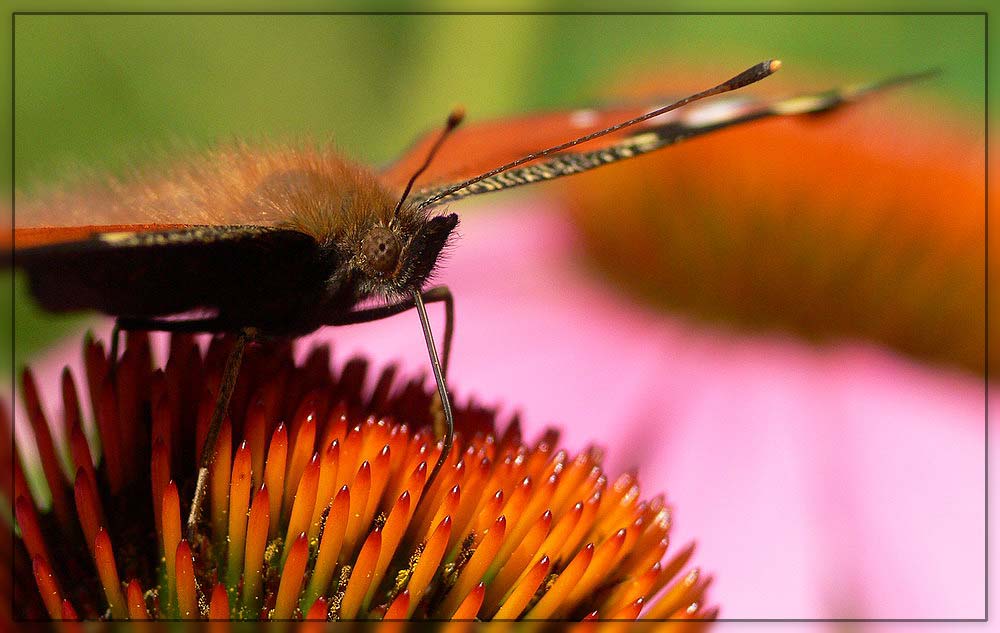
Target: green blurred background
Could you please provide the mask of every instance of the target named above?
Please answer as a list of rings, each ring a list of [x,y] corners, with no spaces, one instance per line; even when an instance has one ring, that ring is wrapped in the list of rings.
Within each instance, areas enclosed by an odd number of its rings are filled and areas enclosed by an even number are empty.
[[[378,165],[393,158],[421,132],[437,125],[455,104],[464,104],[473,119],[588,103],[607,86],[620,84],[622,74],[667,63],[739,70],[762,59],[780,57],[786,65],[776,80],[791,93],[939,66],[943,75],[912,90],[913,97],[975,129],[981,129],[984,113],[985,32],[983,16],[665,15],[508,15],[90,16],[18,15],[14,22],[15,129],[13,144],[16,160],[13,186],[25,191],[79,177],[80,172],[121,172],[133,164],[155,160],[179,146],[201,146],[234,138],[331,138],[346,155]],[[22,285],[5,273],[0,281],[0,296],[8,297],[14,285],[14,366],[81,324],[83,317],[45,316],[30,304]],[[566,7],[538,4],[507,5],[507,10],[552,10]],[[0,353],[0,372],[10,372],[12,356]],[[2,155],[0,174],[8,180],[10,156]],[[282,5],[291,10],[325,8],[299,4]],[[742,5],[744,10],[784,7]],[[721,78],[706,76],[706,86]],[[238,8],[275,9],[273,5]]]

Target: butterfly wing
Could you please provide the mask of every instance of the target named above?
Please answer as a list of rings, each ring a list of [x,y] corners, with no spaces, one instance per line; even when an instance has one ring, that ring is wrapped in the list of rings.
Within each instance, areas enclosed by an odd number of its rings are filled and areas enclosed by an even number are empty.
[[[50,311],[98,310],[109,314],[148,318],[204,310],[219,318],[221,330],[246,325],[270,326],[289,320],[301,302],[311,300],[305,288],[322,285],[316,266],[318,244],[312,237],[296,230],[247,226],[195,226],[164,231],[127,231],[98,233],[86,239],[16,250],[15,264],[26,272],[32,293],[42,306]]]
[[[95,233],[164,231],[196,226],[244,226],[296,228],[321,240],[331,228],[327,223],[348,217],[352,208],[371,204],[377,177],[368,170],[347,161],[327,147],[303,146],[250,147],[236,144],[201,153],[121,179],[100,180],[78,187],[33,196],[17,195],[15,202],[14,247],[19,249],[84,239]]]
[[[846,86],[819,93],[767,101],[736,95],[695,103],[610,135],[575,146],[572,151],[554,153],[542,159],[501,172],[454,190],[469,170],[457,170],[453,181],[421,186],[411,199],[420,206],[429,206],[457,200],[468,196],[503,190],[578,173],[654,151],[691,138],[736,125],[774,116],[812,114],[827,112],[883,89],[925,77],[929,73],[892,77],[883,81]],[[531,139],[534,148],[520,155],[536,152],[555,136],[555,130],[546,130],[543,137],[535,136],[529,125],[542,119],[525,118],[510,124],[501,121],[471,128],[463,146],[447,141],[452,153],[475,155],[482,165],[481,156],[490,155],[494,167],[515,156],[509,149],[525,141],[501,140],[504,135],[513,135],[520,128],[524,136]],[[599,130],[609,120],[618,123],[624,110],[614,110],[614,116],[592,115],[602,123],[595,126]],[[565,141],[581,134],[581,130],[564,127],[558,140]],[[499,142],[500,152],[491,155],[485,148],[493,141]],[[563,124],[582,117],[577,113],[561,115]],[[640,112],[655,109],[648,106]],[[560,119],[549,118],[550,123]],[[488,167],[475,173],[488,171]]]
[[[650,108],[648,102],[639,105],[534,114],[490,121],[468,123],[452,132],[418,182],[425,185],[461,181],[547,146],[588,134],[644,113]],[[381,175],[386,182],[401,189],[422,164],[440,132],[434,131],[421,137],[397,160],[382,170]]]
[[[158,172],[17,201],[13,236],[13,263],[27,273],[32,292],[44,307],[53,310],[95,309],[118,316],[155,317],[199,309],[219,314],[237,325],[257,325],[268,329],[300,319],[330,298],[329,273],[339,265],[337,251],[321,247],[322,238],[352,222],[354,209],[387,206],[385,199],[370,205],[376,175],[347,163],[331,152],[306,148],[277,148],[252,152],[241,146],[202,155]]]

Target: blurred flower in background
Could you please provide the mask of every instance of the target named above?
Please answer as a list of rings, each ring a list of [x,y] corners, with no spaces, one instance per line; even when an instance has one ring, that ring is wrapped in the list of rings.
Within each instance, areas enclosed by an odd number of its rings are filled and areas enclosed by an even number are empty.
[[[565,200],[582,232],[586,256],[611,283],[650,305],[751,330],[789,331],[815,341],[872,340],[925,360],[964,367],[982,375],[985,370],[984,141],[981,128],[970,130],[945,112],[914,104],[913,86],[904,86],[829,114],[774,119],[709,135],[627,164],[613,165],[561,183]],[[631,83],[631,99],[696,92],[714,72],[685,68]],[[779,95],[780,76],[762,88]],[[989,268],[1000,273],[996,248]],[[818,78],[808,85],[829,85],[830,79]]]

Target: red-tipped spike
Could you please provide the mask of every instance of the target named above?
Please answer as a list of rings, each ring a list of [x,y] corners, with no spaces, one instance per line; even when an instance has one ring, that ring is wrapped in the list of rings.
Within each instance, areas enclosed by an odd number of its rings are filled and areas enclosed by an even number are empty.
[[[414,568],[407,588],[410,594],[410,615],[423,596],[436,572],[447,546],[450,535],[452,522],[450,516],[446,516],[438,525],[426,543],[425,549]]]
[[[711,579],[703,579],[699,568],[694,568],[673,584],[649,610],[647,617],[652,618],[663,618],[668,617],[699,599],[701,594],[707,586]]]
[[[637,599],[651,594],[650,589],[661,573],[661,562],[656,562],[645,572],[619,585],[603,602],[600,610],[605,613],[614,613],[627,607]]]
[[[35,556],[32,559],[33,571],[38,588],[44,604],[49,615],[53,619],[61,619],[62,599],[59,592],[58,585],[47,563],[41,557]]]
[[[410,500],[409,493],[404,491],[390,512],[382,529],[382,543],[374,573],[371,583],[363,604],[364,611],[368,609],[375,591],[380,584],[402,538],[410,516]]]
[[[200,613],[198,607],[197,588],[193,564],[193,558],[190,546],[186,540],[181,540],[176,550],[175,557],[176,583],[176,593],[180,619],[200,619]]]
[[[569,605],[573,605],[578,603],[614,572],[613,565],[626,542],[627,531],[623,527],[598,546],[590,563],[582,577],[570,591],[566,601]]]
[[[37,511],[29,497],[17,496],[14,506],[15,512],[15,519],[21,531],[21,537],[29,554],[33,557],[39,557],[51,566],[51,559],[39,526]]]
[[[473,620],[476,616],[482,603],[485,593],[485,584],[481,581],[472,590],[451,617],[454,620]]]
[[[244,440],[238,449],[233,464],[229,501],[228,524],[228,532],[226,576],[226,584],[231,587],[237,587],[243,571],[243,559],[245,551],[245,537],[247,529],[247,515],[249,508],[252,482],[251,467],[251,451]]]
[[[500,516],[490,528],[476,549],[472,557],[461,571],[454,585],[439,608],[439,615],[446,618],[451,617],[461,603],[472,589],[481,580],[483,575],[502,545],[506,529],[506,516]]]
[[[382,448],[371,463],[371,470],[372,480],[370,493],[369,493],[364,514],[364,522],[369,525],[374,517],[389,479],[391,464],[390,447],[386,444]]]
[[[90,333],[84,340],[83,350],[86,380],[93,409],[93,418],[97,418],[100,396],[100,390],[103,385],[109,363],[104,351],[103,344],[95,341]]]
[[[332,502],[337,491],[336,486],[337,469],[339,460],[339,443],[335,440],[329,444],[322,454],[315,502],[309,528],[309,537],[313,540],[319,533],[320,525],[323,514]]]
[[[97,481],[92,454],[90,448],[83,431],[80,425],[76,425],[70,432],[69,438],[71,455],[72,462],[75,468],[82,468],[87,472],[90,477],[91,481]]]
[[[124,484],[124,465],[122,453],[119,415],[114,385],[111,381],[107,381],[101,389],[98,407],[97,423],[101,440],[102,458],[104,462],[106,474],[113,494],[119,494]]]
[[[478,515],[472,524],[472,528],[478,534],[482,534],[500,513],[501,509],[504,505],[505,496],[502,489],[497,489],[486,501],[478,512]]]
[[[277,426],[272,436],[265,468],[264,482],[269,492],[270,507],[269,512],[270,519],[269,536],[276,536],[280,519],[283,493],[285,480],[285,469],[287,454],[287,431],[283,423]]]
[[[74,492],[77,512],[82,530],[93,555],[92,547],[100,527],[105,524],[99,496],[94,482],[89,477],[84,468],[80,468],[77,472],[74,487]]]
[[[145,444],[140,448],[138,441],[140,406],[140,399],[145,396],[144,374],[149,371],[148,342],[144,344],[136,337],[137,333],[129,332],[127,336],[127,346],[115,374],[115,385],[117,393],[117,424],[118,428],[121,470],[123,484],[134,477],[137,469],[140,452],[149,444]],[[141,349],[145,346],[147,350]]]
[[[149,616],[142,589],[137,579],[132,578],[127,587],[127,597],[129,616],[130,620],[148,620]]]
[[[640,597],[633,602],[612,615],[611,619],[616,620],[633,620],[637,619],[645,603],[644,598]]]
[[[380,530],[376,529],[371,532],[365,542],[355,562],[343,599],[340,612],[341,619],[350,620],[357,616],[364,596],[372,580],[382,542],[382,535]]]
[[[81,418],[79,402],[75,382],[71,371],[68,366],[63,368],[61,376],[61,389],[63,404],[64,427],[66,438],[70,435],[73,429],[79,427]]]
[[[404,590],[396,596],[384,615],[383,620],[391,621],[394,620],[405,620],[408,616],[410,601],[410,595],[408,590]]]
[[[181,523],[179,497],[176,486],[171,480],[166,487],[163,494],[160,532],[162,549],[166,574],[166,584],[164,594],[161,598],[162,602],[167,605],[175,605],[176,569],[175,565],[176,559],[175,554],[181,539]]]
[[[330,507],[322,537],[320,543],[314,570],[307,589],[303,597],[302,608],[308,611],[311,603],[328,590],[343,544],[348,521],[350,502],[350,492],[348,486],[343,486]]]
[[[362,532],[367,526],[364,522],[364,514],[371,486],[371,468],[369,462],[364,461],[358,471],[351,489],[351,502],[345,541],[346,548],[354,550],[355,545],[359,542]]]
[[[527,617],[533,619],[546,619],[563,616],[567,610],[574,606],[566,602],[569,592],[579,581],[585,572],[593,557],[595,549],[593,544],[588,544],[584,549],[580,550],[559,576],[556,581],[528,613]]]
[[[263,481],[264,465],[266,452],[265,451],[267,436],[268,412],[262,399],[257,399],[252,402],[246,413],[243,432],[244,440],[250,451],[251,457],[252,487],[257,488]]]
[[[287,514],[291,508],[298,485],[305,469],[312,459],[315,451],[316,420],[313,410],[305,411],[301,408],[296,415],[302,417],[293,420],[294,435],[292,439],[285,479],[284,499],[282,509],[283,514]]]
[[[316,498],[320,469],[319,454],[314,454],[302,474],[294,493],[294,497],[285,540],[286,546],[285,555],[287,555],[287,549],[294,536],[302,532],[308,534]]]
[[[170,455],[169,448],[161,438],[154,441],[151,453],[151,461],[150,470],[153,499],[154,520],[158,530],[161,526],[162,508],[162,498],[167,485],[170,480]]]
[[[498,555],[498,560],[506,560],[514,549],[522,542],[524,537],[536,526],[536,518],[548,509],[552,498],[559,484],[559,476],[553,473],[538,486],[534,493],[524,505],[509,505],[504,507],[517,508],[519,516],[510,533],[510,537]]]
[[[346,435],[340,443],[340,463],[338,467],[337,484],[338,488],[346,484],[350,484],[358,469],[362,438],[361,426],[354,426]]]
[[[49,425],[43,413],[34,379],[31,371],[25,368],[22,381],[25,406],[34,435],[44,474],[52,499],[53,507],[60,522],[64,525],[71,525],[71,510],[66,491],[66,484],[54,446]]]
[[[405,483],[405,490],[409,492],[412,500],[413,506],[417,506],[423,491],[428,471],[427,462],[421,461],[414,469]]]
[[[331,411],[328,417],[321,445],[327,446],[336,441],[342,443],[346,436],[347,432],[346,404],[342,403],[338,403]]]
[[[328,605],[326,599],[321,597],[315,601],[304,617],[305,620],[310,621],[323,621],[327,620],[328,612]]]
[[[281,574],[275,606],[270,619],[275,620],[283,620],[291,618],[297,603],[297,598],[303,581],[309,553],[308,548],[308,539],[306,533],[302,532],[295,539],[290,549]]]
[[[244,561],[242,600],[243,605],[252,611],[260,608],[259,599],[260,590],[263,580],[263,560],[269,532],[269,514],[271,505],[268,490],[265,483],[256,493],[252,501],[248,520]]]
[[[216,583],[213,589],[210,601],[208,618],[211,620],[230,620],[230,614],[228,596],[225,585],[221,583]]]
[[[113,619],[127,619],[128,615],[127,605],[121,590],[121,586],[110,539],[102,527],[97,534],[94,545],[94,555],[96,566],[109,606]]]
[[[552,523],[552,513],[547,510],[535,521],[533,527],[505,561],[499,559],[494,563],[499,571],[492,568],[486,573],[486,578],[489,582],[486,600],[487,612],[492,612],[499,608],[502,597],[510,589],[540,551],[545,551],[540,549],[548,534]],[[506,548],[507,542],[501,549],[501,553]]]
[[[228,513],[231,471],[232,467],[232,423],[227,415],[223,420],[216,442],[216,454],[210,470],[209,482],[210,494],[210,512],[212,532],[221,542],[227,532],[228,526]]]
[[[455,515],[455,527],[452,538],[451,546],[455,545],[458,535],[466,533],[471,523],[475,518],[476,510],[482,505],[483,495],[489,474],[490,461],[483,457],[475,466],[469,469],[469,473],[462,485],[462,498]],[[523,507],[517,511],[522,511]]]
[[[443,500],[439,505],[427,528],[427,536],[430,536],[430,531],[440,524],[441,520],[446,516],[451,516],[456,510],[461,499],[461,488],[457,483],[448,490]]]
[[[76,622],[80,620],[78,615],[69,600],[63,599],[61,605],[61,619],[65,621]],[[69,630],[73,630],[80,631],[80,629],[74,627]]]
[[[169,394],[165,392],[156,399],[152,409],[152,423],[151,436],[154,443],[159,439],[168,447],[172,445],[174,435],[173,431],[175,412],[175,406]]]
[[[544,554],[516,585],[505,601],[500,605],[499,609],[493,617],[499,620],[518,618],[528,604],[547,575],[550,565],[550,558]]]

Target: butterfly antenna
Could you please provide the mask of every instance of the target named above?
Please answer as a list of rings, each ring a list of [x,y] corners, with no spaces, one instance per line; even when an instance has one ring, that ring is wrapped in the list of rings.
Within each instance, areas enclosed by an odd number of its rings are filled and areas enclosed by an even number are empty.
[[[462,122],[465,116],[465,110],[461,107],[456,107],[450,114],[443,129],[429,151],[425,161],[411,177],[408,182],[401,197],[398,202],[394,210],[393,217],[398,213],[409,194],[417,178],[427,169],[448,135]]]
[[[844,89],[845,97],[846,100],[853,100],[871,93],[937,76],[942,72],[940,68],[931,68],[926,70],[907,74],[903,74],[872,82],[853,85]]]
[[[940,69],[935,68],[919,72],[895,76],[875,81],[855,84],[831,90],[817,94],[808,94],[781,100],[766,107],[772,114],[782,115],[819,114],[827,113],[842,104],[857,101],[871,94],[918,81],[940,74]]]
[[[634,125],[705,98],[739,89],[768,77],[781,67],[781,61],[776,59],[762,62],[713,87],[637,117],[564,143],[533,153],[474,177],[441,191],[420,203],[419,207],[426,207],[470,185],[523,164],[575,146]]]

